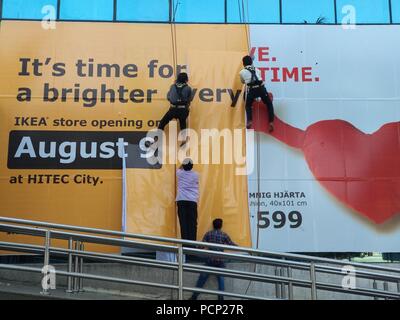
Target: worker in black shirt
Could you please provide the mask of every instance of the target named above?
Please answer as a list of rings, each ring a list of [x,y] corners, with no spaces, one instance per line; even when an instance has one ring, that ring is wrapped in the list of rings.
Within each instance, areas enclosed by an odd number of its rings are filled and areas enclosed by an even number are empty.
[[[261,98],[261,99],[267,107],[269,119],[269,130],[271,133],[274,129],[273,120],[274,122],[274,108],[271,100],[266,89],[261,77],[260,71],[253,66],[253,61],[252,57],[247,55],[242,59],[244,68],[240,72],[240,76],[241,82],[247,85],[246,100],[246,107],[245,105],[247,120],[247,127],[249,130],[252,126],[252,104],[256,98]]]

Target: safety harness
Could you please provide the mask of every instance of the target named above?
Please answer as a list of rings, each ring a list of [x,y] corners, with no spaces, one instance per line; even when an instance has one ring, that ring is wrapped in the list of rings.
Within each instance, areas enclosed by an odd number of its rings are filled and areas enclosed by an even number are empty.
[[[177,83],[174,85],[178,95],[178,99],[176,103],[172,105],[172,107],[181,108],[186,108],[188,103],[183,97],[183,90],[187,85],[186,83],[180,84],[182,83]]]
[[[251,73],[251,79],[250,83],[248,83],[247,87],[251,89],[253,88],[257,88],[262,86],[263,85],[263,81],[259,80],[256,74],[256,71],[254,66],[246,66],[248,67],[244,67]]]

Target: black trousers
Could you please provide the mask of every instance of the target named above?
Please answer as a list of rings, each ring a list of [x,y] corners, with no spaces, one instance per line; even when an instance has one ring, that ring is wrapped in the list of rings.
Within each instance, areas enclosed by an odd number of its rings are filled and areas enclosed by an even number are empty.
[[[165,126],[172,120],[174,119],[178,119],[180,126],[180,130],[184,130],[187,126],[186,121],[189,114],[189,110],[187,108],[183,108],[171,107],[164,116],[161,120],[158,129],[163,130],[164,130]]]
[[[274,121],[274,109],[273,104],[271,100],[268,95],[268,93],[264,85],[260,87],[256,88],[249,88],[246,98],[246,104],[245,108],[246,110],[247,122],[252,121],[252,105],[254,101],[256,98],[260,98],[267,107],[269,119],[269,123]]]
[[[197,203],[192,201],[177,201],[178,211],[178,215],[180,224],[181,234],[181,238],[187,240],[191,240],[196,241],[197,235]]]

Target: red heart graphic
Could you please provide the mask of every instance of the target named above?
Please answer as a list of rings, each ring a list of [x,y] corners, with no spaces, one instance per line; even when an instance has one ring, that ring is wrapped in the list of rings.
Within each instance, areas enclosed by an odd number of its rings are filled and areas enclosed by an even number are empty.
[[[365,134],[348,122],[341,120],[330,120],[320,121],[309,126],[305,131],[292,127],[276,117],[275,122],[275,129],[272,136],[290,146],[302,150],[309,167],[316,179],[333,195],[340,201],[376,223],[381,224],[400,212],[400,122],[386,124],[372,134]],[[253,126],[256,131],[268,133],[268,118],[265,105],[261,102],[255,102],[253,106],[254,117]]]

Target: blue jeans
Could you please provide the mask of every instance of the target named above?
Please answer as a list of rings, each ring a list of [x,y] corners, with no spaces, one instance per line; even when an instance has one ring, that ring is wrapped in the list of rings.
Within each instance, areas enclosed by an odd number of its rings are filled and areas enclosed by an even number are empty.
[[[197,282],[196,287],[201,288],[203,288],[210,275],[210,274],[205,273],[201,273],[199,277]],[[218,290],[220,291],[224,291],[224,277],[222,276],[217,275],[218,286]],[[200,293],[194,292],[192,298],[196,300]],[[220,300],[224,300],[224,299],[222,295],[219,295],[218,298]]]

